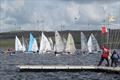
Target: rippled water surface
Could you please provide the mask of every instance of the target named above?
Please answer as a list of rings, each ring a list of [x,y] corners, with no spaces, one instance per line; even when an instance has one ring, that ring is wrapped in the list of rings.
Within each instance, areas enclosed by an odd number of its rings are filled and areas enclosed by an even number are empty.
[[[98,72],[83,71],[79,72],[61,72],[63,71],[55,72],[19,72],[16,67],[16,65],[25,64],[34,64],[51,65],[97,65],[99,61],[100,57],[99,58],[100,54],[96,54],[82,55],[77,55],[79,54],[73,55],[62,55],[56,56],[53,54],[24,54],[21,53],[13,55],[5,54],[0,54],[0,80],[120,80],[120,74],[114,74]],[[105,61],[103,64],[104,67],[105,63]]]

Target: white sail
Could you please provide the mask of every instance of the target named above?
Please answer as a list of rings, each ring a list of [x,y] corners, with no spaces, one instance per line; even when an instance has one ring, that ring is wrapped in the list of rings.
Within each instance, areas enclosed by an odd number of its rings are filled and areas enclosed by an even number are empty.
[[[57,52],[63,52],[64,50],[64,44],[60,35],[56,30],[55,35],[55,41],[54,50]]]
[[[66,41],[65,37],[63,37],[64,48],[66,47],[67,39]]]
[[[76,50],[74,40],[72,35],[69,33],[68,36],[66,46],[65,50],[66,52],[70,52],[72,55]]]
[[[93,34],[91,34],[92,38],[93,48],[94,46],[94,51],[100,51],[100,48],[98,42]]]
[[[42,31],[42,35],[40,44],[40,48],[39,52],[41,53],[42,52],[51,51],[52,50],[51,47],[50,43],[46,36],[45,36],[43,32]]]
[[[81,51],[84,52],[88,52],[88,50],[87,39],[84,34],[85,33],[81,32]]]
[[[18,37],[16,35],[15,40],[15,51],[23,51],[23,48],[21,43]]]
[[[50,43],[52,51],[53,49],[54,51],[53,41],[51,37],[48,38],[48,39]]]
[[[91,34],[88,41],[88,50],[91,54],[91,52],[99,51],[100,49],[99,45],[96,39],[93,34]]]
[[[26,46],[24,37],[22,35],[22,42],[23,52],[26,51]]]
[[[32,50],[30,51],[37,52],[38,50],[38,46],[36,38],[33,39]]]
[[[92,38],[92,36],[90,36],[87,44],[88,44],[88,51],[91,53],[93,50]]]

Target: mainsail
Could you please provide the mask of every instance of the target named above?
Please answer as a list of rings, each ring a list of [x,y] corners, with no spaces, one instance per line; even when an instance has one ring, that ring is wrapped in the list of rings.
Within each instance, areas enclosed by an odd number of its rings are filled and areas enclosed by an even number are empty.
[[[55,33],[55,41],[54,50],[57,52],[63,52],[64,50],[64,44],[60,35],[57,30]]]
[[[93,34],[91,34],[88,41],[88,51],[91,52],[99,51],[100,49],[99,45],[96,39]]]
[[[36,38],[33,39],[32,50],[31,51],[37,52],[38,51],[38,47]]]
[[[66,52],[70,52],[72,55],[76,50],[74,40],[72,35],[69,33],[68,36],[66,46],[65,50]]]
[[[45,36],[43,32],[42,31],[42,35],[40,45],[40,51],[38,52],[44,52],[53,50],[51,48],[51,47],[50,43],[46,36]]]
[[[31,34],[33,33],[30,33],[30,37],[29,41],[28,52],[31,51],[32,51],[32,47],[34,39],[33,35]]]
[[[81,32],[81,51],[84,52],[88,52],[88,50],[87,39],[83,32]]]
[[[15,40],[15,51],[23,51],[23,48],[21,43],[18,37],[16,35]]]
[[[28,52],[29,52],[33,51],[31,52],[37,52],[38,48],[38,47],[37,43],[36,38],[33,37],[32,33],[30,33],[30,37],[29,42]]]
[[[48,38],[48,39],[50,43],[52,51],[53,49],[54,51],[54,49],[53,45],[54,47],[53,41],[51,37]]]
[[[94,50],[92,42],[92,36],[90,36],[87,44],[88,44],[88,50],[90,53]]]
[[[93,42],[94,51],[100,51],[100,47],[98,43],[98,42],[93,34],[91,34]]]
[[[23,52],[26,51],[26,46],[24,37],[22,35],[22,42]]]

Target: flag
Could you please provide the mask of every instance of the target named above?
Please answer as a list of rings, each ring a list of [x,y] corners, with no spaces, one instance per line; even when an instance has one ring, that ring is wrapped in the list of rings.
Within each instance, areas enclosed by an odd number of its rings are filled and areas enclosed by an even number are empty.
[[[113,16],[109,16],[108,19],[109,22],[111,22],[115,21],[115,17]]]
[[[102,32],[103,34],[108,32],[107,28],[105,27],[107,26],[103,26],[102,28]]]

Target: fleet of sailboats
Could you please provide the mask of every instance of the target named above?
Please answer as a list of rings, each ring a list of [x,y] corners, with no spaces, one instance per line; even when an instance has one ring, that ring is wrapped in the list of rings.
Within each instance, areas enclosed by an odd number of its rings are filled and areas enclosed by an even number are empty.
[[[28,49],[25,43],[25,40],[23,36],[22,37],[22,44],[20,41],[18,37],[16,35],[15,40],[15,51],[19,51],[26,52],[26,51],[28,52],[32,52],[36,53],[37,52],[41,53],[54,52],[59,52],[57,53],[61,52],[64,53],[62,52],[66,52],[70,54],[74,54],[76,50],[75,43],[75,42],[72,35],[69,32],[67,39],[66,41],[66,39],[61,37],[58,31],[55,31],[55,44],[50,36],[49,38],[46,36],[45,35],[42,31],[42,33],[40,42],[40,46],[38,49],[38,44],[36,39],[32,34],[31,32],[30,35]],[[81,51],[85,53],[93,53],[101,50],[97,41],[94,35],[92,33],[90,36],[87,42],[87,39],[84,33],[82,31],[81,33]]]

